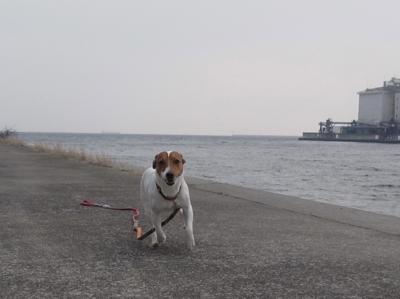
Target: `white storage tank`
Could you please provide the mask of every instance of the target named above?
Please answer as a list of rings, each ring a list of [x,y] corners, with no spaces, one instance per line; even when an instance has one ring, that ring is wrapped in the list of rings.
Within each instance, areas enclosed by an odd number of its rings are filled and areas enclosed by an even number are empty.
[[[400,122],[400,93],[396,93],[395,95],[394,104],[394,119],[396,122]]]
[[[359,93],[359,110],[358,121],[362,123],[371,124],[378,124],[381,122],[387,122],[393,119],[394,115],[394,93],[391,91],[384,88],[377,88],[373,89],[368,89],[365,91]]]

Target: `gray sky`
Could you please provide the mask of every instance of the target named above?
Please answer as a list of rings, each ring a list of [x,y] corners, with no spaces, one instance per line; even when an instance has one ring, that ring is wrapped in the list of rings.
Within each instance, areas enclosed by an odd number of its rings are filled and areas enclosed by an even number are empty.
[[[357,91],[381,85],[383,81],[400,74],[400,1],[341,0],[261,1],[204,0],[200,1],[169,1],[37,0],[0,0],[0,126],[9,125],[21,131],[90,132],[115,131],[126,133],[197,134],[252,134],[299,135],[303,131],[317,130],[317,122],[329,117],[339,121],[349,121],[357,118],[358,104]]]

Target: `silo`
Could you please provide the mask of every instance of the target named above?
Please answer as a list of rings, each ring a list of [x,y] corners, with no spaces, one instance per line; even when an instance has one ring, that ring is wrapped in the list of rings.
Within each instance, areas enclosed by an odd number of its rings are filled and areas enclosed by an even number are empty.
[[[394,99],[393,92],[387,90],[383,88],[377,88],[373,89],[370,89],[359,93],[359,113],[358,118],[359,122],[363,123],[372,124],[377,124],[381,122],[390,121],[393,117]]]
[[[400,92],[395,94],[394,105],[394,119],[396,122],[400,122]]]
[[[391,121],[394,117],[394,92],[392,91],[386,91],[382,93],[382,103],[381,120],[379,121],[387,122]]]

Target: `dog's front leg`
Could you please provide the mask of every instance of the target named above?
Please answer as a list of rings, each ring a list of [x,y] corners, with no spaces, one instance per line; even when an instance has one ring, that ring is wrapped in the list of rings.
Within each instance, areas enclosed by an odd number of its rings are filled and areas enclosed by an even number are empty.
[[[187,244],[189,249],[191,250],[195,245],[195,243],[193,233],[193,212],[192,207],[189,203],[188,207],[184,208],[183,210],[185,226],[187,237]]]
[[[153,246],[157,243],[164,243],[166,240],[166,236],[162,229],[161,221],[161,217],[160,214],[152,213],[152,222],[155,229],[155,236],[152,237],[152,246]]]

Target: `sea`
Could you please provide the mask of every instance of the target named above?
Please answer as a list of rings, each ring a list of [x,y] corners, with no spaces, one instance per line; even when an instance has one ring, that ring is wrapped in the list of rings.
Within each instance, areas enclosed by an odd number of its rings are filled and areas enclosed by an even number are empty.
[[[367,143],[299,141],[297,137],[271,136],[206,136],[102,134],[50,133],[19,133],[19,137],[29,143],[59,144],[65,147],[95,153],[107,155],[117,162],[121,162],[133,167],[150,167],[155,156],[158,152],[166,150],[177,150],[183,154],[187,162],[185,166],[185,175],[225,183],[273,192],[323,202],[400,217],[400,144],[381,144]]]

